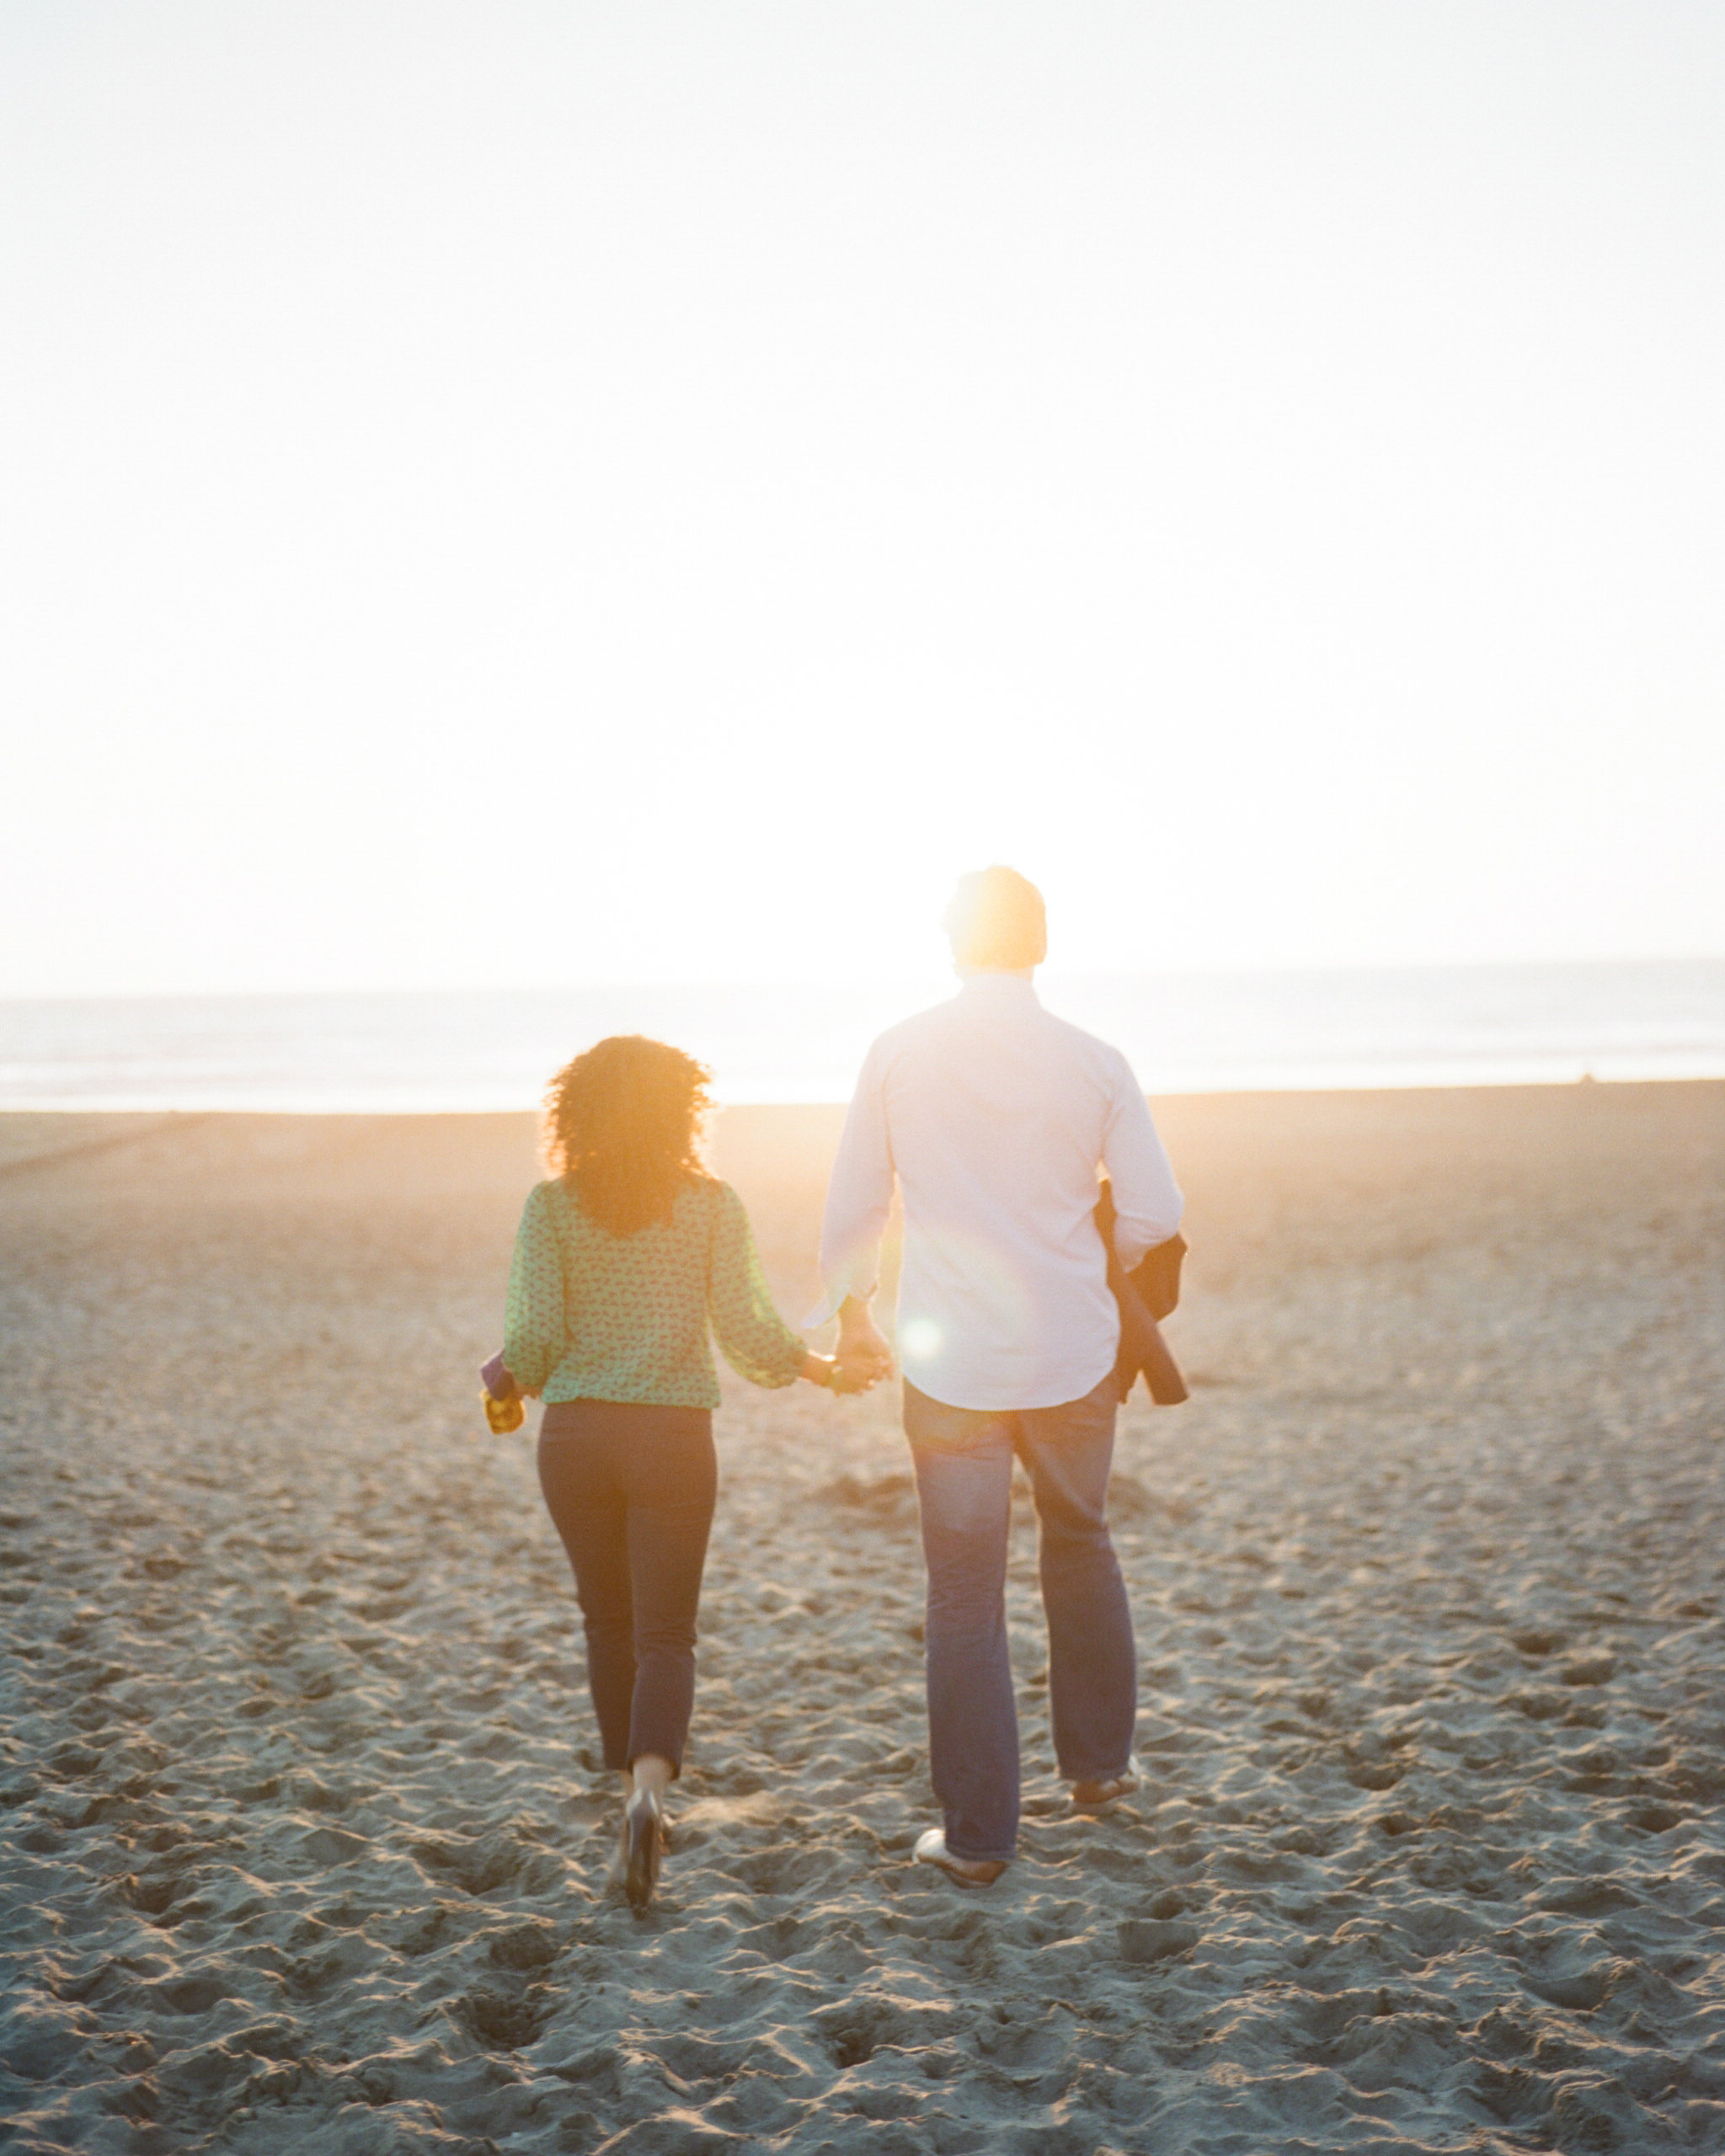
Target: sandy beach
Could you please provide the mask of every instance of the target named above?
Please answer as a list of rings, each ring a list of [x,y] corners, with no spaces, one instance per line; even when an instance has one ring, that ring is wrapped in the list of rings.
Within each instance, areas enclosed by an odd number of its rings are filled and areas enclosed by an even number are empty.
[[[449,2152],[1124,2152],[1701,2151],[1725,2149],[1725,1085],[1170,1099],[1156,1112],[1190,1198],[1187,1302],[1169,1331],[1194,1384],[1186,1407],[1123,1415],[1113,1511],[1139,1630],[1143,1794],[1105,1821],[1067,1816],[1048,1745],[1028,1508],[1021,1508],[1010,1592],[1028,1773],[1022,1860],[987,1894],[968,1894],[907,1860],[933,1810],[925,1771],[916,1507],[890,1392],[854,1401],[728,1384],[695,1725],[661,1901],[643,1923],[605,1892],[617,1799],[595,1760],[573,1595],[524,1438],[491,1438],[475,1401],[535,1145],[527,1118],[0,1118],[0,1422],[4,1427],[3,2147],[19,2151]],[[715,1134],[716,1161],[747,1199],[782,1310],[804,1310],[834,1110],[733,1110]]]

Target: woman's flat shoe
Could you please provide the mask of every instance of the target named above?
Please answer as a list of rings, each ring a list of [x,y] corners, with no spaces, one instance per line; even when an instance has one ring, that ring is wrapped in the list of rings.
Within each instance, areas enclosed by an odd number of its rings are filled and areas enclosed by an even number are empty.
[[[661,1853],[660,1810],[658,1797],[650,1789],[636,1790],[626,1806],[622,1834],[623,1883],[627,1899],[637,1914],[643,1913],[650,1903],[658,1879]]]
[[[1142,1784],[1137,1761],[1133,1758],[1120,1775],[1074,1784],[1070,1797],[1072,1811],[1092,1816],[1107,1812],[1129,1796],[1136,1792]]]
[[[947,1848],[943,1830],[937,1828],[927,1830],[917,1840],[913,1852],[914,1860],[936,1866],[963,1887],[979,1888],[991,1886],[1008,1867],[1005,1860],[973,1860],[954,1856]]]

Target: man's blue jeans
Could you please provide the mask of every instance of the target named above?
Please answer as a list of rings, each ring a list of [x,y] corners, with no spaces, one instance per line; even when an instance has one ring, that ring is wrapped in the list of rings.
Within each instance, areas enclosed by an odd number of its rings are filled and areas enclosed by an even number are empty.
[[[1019,1815],[1019,1742],[1003,1600],[1014,1455],[1024,1462],[1038,1512],[1039,1577],[1049,1635],[1049,1693],[1057,1765],[1068,1780],[1100,1780],[1123,1773],[1130,1756],[1136,1709],[1136,1658],[1130,1609],[1105,1518],[1118,1395],[1112,1374],[1084,1398],[1053,1407],[1000,1412],[953,1408],[905,1384],[904,1418],[917,1481],[927,1580],[925,1640],[932,1780],[943,1808],[948,1851],[969,1860],[1012,1858]]]

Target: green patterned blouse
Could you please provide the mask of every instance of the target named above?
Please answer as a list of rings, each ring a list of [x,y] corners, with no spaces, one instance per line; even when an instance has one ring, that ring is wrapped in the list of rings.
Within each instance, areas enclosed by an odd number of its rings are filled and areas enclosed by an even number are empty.
[[[626,1236],[615,1235],[588,1219],[570,1185],[560,1179],[539,1183],[529,1194],[517,1235],[508,1291],[504,1359],[520,1387],[549,1403],[583,1399],[715,1408],[721,1401],[708,1342],[708,1321],[728,1361],[745,1378],[766,1387],[793,1383],[809,1351],[776,1311],[761,1274],[745,1208],[728,1183],[704,1177],[688,1182],[676,1198],[670,1217]]]

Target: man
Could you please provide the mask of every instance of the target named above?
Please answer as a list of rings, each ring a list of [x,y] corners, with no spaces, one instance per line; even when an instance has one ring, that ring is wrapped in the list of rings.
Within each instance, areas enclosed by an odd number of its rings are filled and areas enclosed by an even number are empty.
[[[1110,1176],[1117,1212],[1115,1248],[1127,1268],[1178,1229],[1183,1203],[1143,1095],[1121,1053],[1043,1011],[1031,981],[1046,952],[1045,909],[1033,884],[997,866],[964,877],[943,919],[963,985],[958,996],[886,1032],[870,1049],[846,1119],[826,1201],[820,1257],[828,1301],[809,1321],[840,1315],[839,1363],[858,1380],[889,1372],[891,1353],[871,1318],[879,1244],[896,1179],[903,1197],[905,1234],[897,1333],[927,1575],[926,1656],[932,1778],[945,1819],[918,1840],[915,1854],[968,1886],[991,1885],[1014,1854],[1020,1799],[1017,1730],[1003,1600],[1013,1457],[1028,1470],[1039,1516],[1040,1583],[1049,1639],[1049,1693],[1057,1758],[1077,1810],[1100,1811],[1138,1786],[1131,1752],[1136,1705],[1136,1662],[1130,1615],[1104,1512],[1118,1400],[1113,1374],[1119,1330],[1095,1214],[1098,1166]]]

